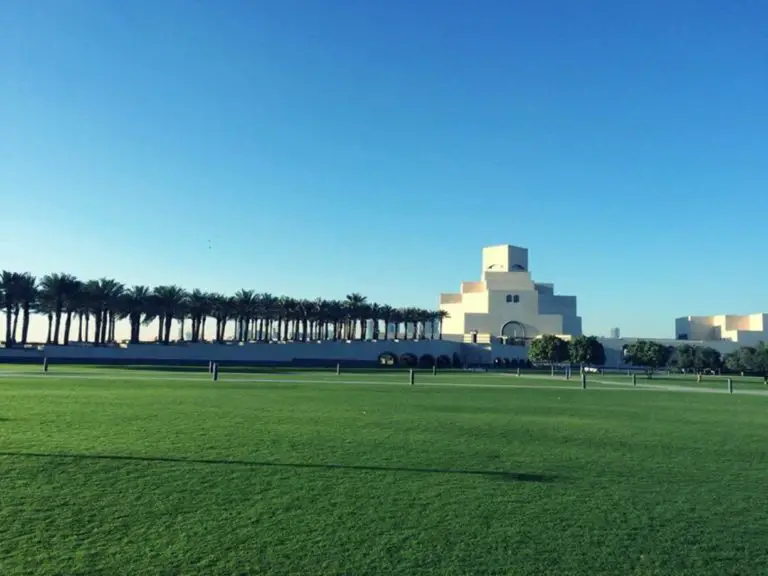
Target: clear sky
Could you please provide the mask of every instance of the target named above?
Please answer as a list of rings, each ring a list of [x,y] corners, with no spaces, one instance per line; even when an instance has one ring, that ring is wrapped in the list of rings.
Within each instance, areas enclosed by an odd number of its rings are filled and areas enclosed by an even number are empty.
[[[768,162],[768,3],[763,0],[586,1],[328,0],[222,1],[206,0],[4,0],[0,8],[0,268],[38,273],[66,271],[85,279],[107,276],[132,284],[170,283],[226,292],[247,288],[300,297],[342,297],[353,290],[389,304],[437,307],[438,293],[458,290],[459,281],[479,278],[481,247],[505,242],[529,247],[533,277],[577,297],[586,332],[601,334],[618,325],[626,336],[673,336],[675,315],[768,311],[768,269],[765,265]]]

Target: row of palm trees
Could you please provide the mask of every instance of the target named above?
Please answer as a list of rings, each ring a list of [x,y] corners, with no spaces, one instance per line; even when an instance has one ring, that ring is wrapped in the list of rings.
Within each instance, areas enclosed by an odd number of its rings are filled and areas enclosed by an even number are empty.
[[[115,341],[116,322],[127,319],[130,326],[130,343],[142,341],[142,328],[157,321],[157,333],[143,339],[169,344],[174,321],[178,326],[181,341],[188,335],[191,342],[224,341],[227,327],[234,327],[234,341],[264,341],[353,340],[400,338],[407,339],[440,338],[442,321],[447,313],[416,308],[398,308],[368,302],[365,296],[355,293],[349,294],[344,301],[316,299],[312,301],[242,290],[231,296],[194,290],[187,291],[175,285],[127,287],[112,279],[81,281],[69,274],[50,274],[38,279],[33,274],[4,271],[0,275],[0,307],[5,313],[5,347],[28,344],[30,316],[36,313],[47,317],[48,324],[46,344],[69,344],[76,324],[76,342],[103,345]],[[214,320],[213,333],[206,332],[206,320]]]

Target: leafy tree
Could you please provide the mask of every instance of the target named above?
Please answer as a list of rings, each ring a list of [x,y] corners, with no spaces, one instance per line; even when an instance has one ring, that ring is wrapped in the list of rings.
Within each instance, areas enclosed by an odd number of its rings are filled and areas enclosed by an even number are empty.
[[[595,336],[577,336],[571,340],[568,346],[569,354],[569,359],[571,363],[582,365],[604,365],[606,359],[604,347]]]
[[[696,347],[695,352],[694,367],[697,372],[708,370],[716,371],[722,369],[722,363],[721,354],[715,348],[704,346],[706,347]]]
[[[684,344],[677,347],[671,359],[671,364],[676,368],[684,372],[686,372],[694,370],[696,363],[697,347],[689,344]]]
[[[732,352],[728,353],[723,356],[723,362],[724,366],[728,371],[733,372],[740,372],[744,371],[740,359],[740,349]]]
[[[569,349],[568,342],[550,334],[546,334],[538,338],[534,339],[531,343],[528,352],[528,356],[532,361],[541,362],[548,362],[552,364],[566,361],[569,356]]]
[[[645,368],[649,379],[652,377],[654,371],[660,367],[666,365],[671,356],[671,352],[669,348],[663,345],[653,341],[643,340],[637,340],[625,348],[625,355],[631,364]]]
[[[768,375],[768,347],[764,342],[760,342],[754,350],[752,357],[752,371],[764,375]]]
[[[764,343],[760,343],[757,347],[752,347],[746,346],[728,354],[723,357],[723,362],[727,370],[735,372],[739,372],[768,375],[768,348]]]

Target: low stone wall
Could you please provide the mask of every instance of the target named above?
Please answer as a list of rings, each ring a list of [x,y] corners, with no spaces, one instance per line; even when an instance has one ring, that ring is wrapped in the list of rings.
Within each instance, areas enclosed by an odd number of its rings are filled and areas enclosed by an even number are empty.
[[[228,343],[218,344],[206,343],[146,344],[128,345],[124,347],[94,347],[77,345],[61,346],[47,345],[41,349],[0,349],[0,362],[41,362],[45,356],[52,361],[74,363],[203,364],[211,361],[236,364],[261,364],[265,365],[296,364],[311,366],[331,365],[337,363],[348,365],[369,365],[378,363],[380,355],[390,353],[398,357],[408,354],[414,355],[417,359],[427,354],[435,358],[443,355],[452,358],[456,353],[463,363],[481,363],[490,361],[490,354],[480,346],[439,340],[416,341],[281,343]]]

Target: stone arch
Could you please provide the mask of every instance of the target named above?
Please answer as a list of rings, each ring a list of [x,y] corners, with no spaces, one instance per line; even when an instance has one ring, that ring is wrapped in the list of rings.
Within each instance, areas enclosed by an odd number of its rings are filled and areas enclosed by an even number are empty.
[[[500,331],[500,336],[507,339],[507,341],[517,341],[526,339],[526,333],[525,326],[520,322],[512,320],[503,324]]]
[[[434,356],[428,354],[424,354],[419,358],[418,363],[419,368],[430,368],[434,366],[436,361]]]
[[[418,357],[412,353],[406,353],[401,355],[399,359],[400,365],[407,367],[416,367],[418,363]]]
[[[378,360],[379,365],[384,366],[394,366],[398,364],[398,358],[395,354],[391,352],[385,351],[379,355]]]

